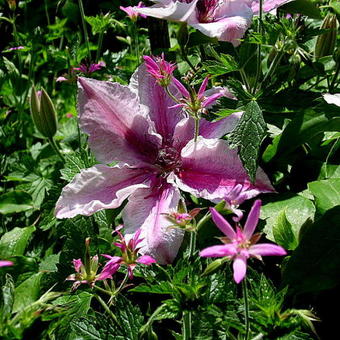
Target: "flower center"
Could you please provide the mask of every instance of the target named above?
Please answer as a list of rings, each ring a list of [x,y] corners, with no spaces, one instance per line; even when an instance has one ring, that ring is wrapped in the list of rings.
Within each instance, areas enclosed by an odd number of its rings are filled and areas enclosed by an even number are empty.
[[[181,158],[179,152],[174,148],[170,146],[165,146],[159,150],[158,155],[155,162],[157,166],[161,168],[161,172],[164,173],[168,173],[174,171],[176,172],[181,166],[182,164]]]
[[[206,23],[213,22],[215,18],[214,17],[215,11],[219,4],[219,0],[198,0],[197,5],[197,17],[198,21],[202,23]]]

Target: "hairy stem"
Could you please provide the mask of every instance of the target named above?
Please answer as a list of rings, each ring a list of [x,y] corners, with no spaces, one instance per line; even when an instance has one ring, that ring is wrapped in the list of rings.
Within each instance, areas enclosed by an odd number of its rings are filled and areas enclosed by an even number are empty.
[[[187,311],[183,311],[183,340],[191,340],[192,338],[192,330],[191,326],[192,322],[192,315],[191,311],[189,311],[185,310]]]
[[[90,58],[91,60],[91,55],[89,43],[89,39],[87,30],[86,25],[84,9],[83,5],[82,0],[78,0],[79,8],[81,16],[82,23],[84,34],[85,41],[88,53],[89,60]]]
[[[116,317],[105,302],[99,295],[95,295],[96,298],[101,305],[104,309],[117,324],[118,324],[118,321]]]
[[[253,92],[251,93],[255,94],[257,90],[257,86],[259,79],[261,71],[261,50],[262,46],[261,41],[258,46],[257,53],[257,60],[256,75],[253,90]],[[259,16],[258,27],[257,29],[259,34],[262,35],[262,30],[263,24],[262,26],[263,8],[263,0],[260,0],[259,3]]]
[[[53,138],[53,137],[49,138],[48,139],[48,140],[51,146],[56,153],[59,157],[63,163],[65,163],[65,159],[58,148]]]
[[[242,281],[242,287],[244,303],[245,324],[245,335],[244,340],[249,340],[250,325],[249,318],[249,307],[248,294],[246,278]]]

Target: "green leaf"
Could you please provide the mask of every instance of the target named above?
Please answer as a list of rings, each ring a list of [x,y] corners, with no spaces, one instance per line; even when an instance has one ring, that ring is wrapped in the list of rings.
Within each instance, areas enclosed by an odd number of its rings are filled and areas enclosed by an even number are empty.
[[[21,228],[17,227],[6,233],[1,237],[0,242],[0,258],[8,258],[12,256],[20,256],[24,255],[25,250],[29,240],[32,234],[35,230],[34,226],[29,227]]]
[[[334,9],[333,10],[337,13],[335,14],[340,15],[340,3],[338,2],[336,1],[338,0],[333,0],[335,1],[331,1],[329,4],[330,7]]]
[[[325,289],[329,289],[340,283],[340,230],[339,226],[340,214],[340,207],[338,206],[329,210],[315,223],[307,229],[299,245],[295,250],[289,260],[285,268],[283,275],[283,284],[287,285],[296,293],[309,292],[321,290]]]
[[[50,272],[56,272],[58,268],[57,267],[56,265],[59,263],[60,253],[58,254],[53,254],[47,257],[40,263],[39,267],[39,271]]]
[[[13,306],[14,298],[14,285],[12,277],[8,274],[6,276],[6,281],[4,285],[2,287],[2,302],[0,312],[0,319],[3,324],[5,323],[5,320],[9,319],[11,315]]]
[[[279,213],[279,214],[277,218],[276,223],[273,228],[273,233],[276,244],[277,243],[283,247],[288,250],[293,250],[297,247],[298,243],[298,241],[295,235],[294,234],[292,225],[289,222],[286,217],[285,210],[284,210]]]
[[[40,283],[43,273],[40,272],[32,275],[32,276],[20,284],[15,290],[14,296],[13,313],[19,312],[21,310],[35,301],[39,298],[40,290]]]
[[[274,227],[279,224],[280,213],[285,212],[285,216],[292,229],[295,239],[299,240],[300,229],[307,221],[313,219],[316,210],[312,201],[305,197],[295,194],[288,194],[274,195],[267,195],[263,200],[263,205],[261,211],[261,219],[265,219],[265,225],[263,230],[269,240],[276,241],[273,232]]]
[[[311,18],[320,19],[322,18],[321,13],[318,7],[310,0],[295,0],[280,7],[280,8],[289,13],[293,13],[300,14],[307,16]]]
[[[172,294],[173,292],[173,286],[171,283],[163,281],[153,285],[145,284],[141,284],[138,286],[132,289],[129,290],[132,292],[144,293],[161,294]]]
[[[33,208],[32,200],[31,196],[27,193],[23,191],[10,191],[0,196],[0,213],[3,214],[9,214],[21,212],[29,210]]]
[[[61,178],[69,182],[73,179],[76,174],[80,173],[80,171],[86,167],[80,153],[76,152],[75,152],[71,155],[66,157],[65,167],[64,168],[60,170],[61,174]]]
[[[321,214],[325,213],[328,210],[340,204],[340,178],[333,178],[325,180],[312,182],[308,183],[308,187],[311,192],[314,195],[318,212]]]
[[[231,148],[239,147],[239,155],[244,166],[247,171],[252,182],[254,182],[256,177],[258,155],[260,146],[266,134],[266,124],[263,117],[262,112],[256,101],[251,101],[246,105],[245,110],[236,128],[229,134],[228,139]]]

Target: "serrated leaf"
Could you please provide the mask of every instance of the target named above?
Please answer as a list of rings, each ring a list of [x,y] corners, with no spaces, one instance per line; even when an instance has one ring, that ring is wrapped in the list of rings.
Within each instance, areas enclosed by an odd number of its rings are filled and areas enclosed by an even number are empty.
[[[321,214],[325,213],[328,210],[340,204],[340,178],[333,178],[328,180],[316,181],[308,183],[308,187],[314,196],[316,201],[317,210]]]
[[[24,255],[25,250],[32,233],[37,229],[33,226],[30,227],[20,228],[17,227],[6,233],[1,237],[0,242],[0,258],[8,258],[12,256],[20,256]]]
[[[282,210],[279,214],[276,220],[276,222],[273,228],[273,233],[275,241],[275,242],[283,247],[288,250],[293,250],[297,247],[298,243],[298,241],[293,232],[293,230],[292,226],[288,220],[287,221],[285,210]]]
[[[153,285],[145,284],[141,284],[138,286],[132,289],[129,291],[143,293],[162,294],[172,294],[173,292],[173,287],[171,283],[167,282],[158,282],[157,284]]]
[[[266,124],[263,117],[262,112],[256,101],[251,101],[246,105],[245,110],[236,128],[229,134],[228,139],[231,148],[239,147],[239,155],[243,165],[247,171],[252,182],[255,182],[258,160],[259,148],[266,134]]]
[[[58,254],[53,254],[45,258],[39,265],[39,271],[50,272],[56,272],[57,270],[57,266],[55,265],[59,263],[60,253]]]
[[[4,285],[2,287],[2,299],[0,318],[1,322],[5,323],[5,319],[6,320],[11,316],[13,304],[14,302],[14,288],[15,290],[14,283],[12,278],[8,273],[6,276],[6,281]]]
[[[82,169],[86,168],[86,166],[81,156],[78,152],[76,152],[71,155],[66,157],[65,167],[64,168],[60,170],[61,174],[61,178],[69,182],[73,179],[75,175],[79,173]]]
[[[17,213],[29,210],[33,208],[32,199],[32,198],[27,192],[15,190],[6,193],[0,196],[0,213],[3,214],[8,214]]]

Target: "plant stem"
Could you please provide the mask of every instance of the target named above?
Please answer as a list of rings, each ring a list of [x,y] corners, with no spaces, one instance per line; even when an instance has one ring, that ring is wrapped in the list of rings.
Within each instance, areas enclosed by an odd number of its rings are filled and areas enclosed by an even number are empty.
[[[99,60],[102,47],[103,39],[104,35],[104,31],[101,31],[99,34],[97,47],[96,60],[97,63],[98,61]]]
[[[333,78],[329,87],[329,92],[332,93],[333,93],[333,90],[336,82],[339,75],[340,69],[340,61],[338,61],[337,64],[335,73]]]
[[[169,89],[168,85],[166,88],[165,86],[165,90],[167,94],[168,94],[170,98],[174,100],[174,102],[178,103],[177,104],[181,102],[173,95]]]
[[[198,223],[196,228],[197,232],[207,221],[211,219],[211,214],[208,212]]]
[[[118,288],[115,292],[115,294],[117,294],[123,289],[126,282],[128,278],[128,272],[127,272],[123,280]]]
[[[184,311],[183,312],[183,340],[191,340],[192,338],[192,331],[191,327],[192,321],[192,316],[191,311],[186,311],[188,310]]]
[[[191,231],[190,233],[189,250],[189,258],[192,258],[194,254],[196,246],[196,240],[197,236],[196,231]]]
[[[117,324],[118,324],[118,321],[116,317],[110,309],[105,302],[99,295],[95,295],[95,296],[98,301],[102,306],[104,309]]]
[[[246,278],[242,281],[242,288],[244,301],[244,305],[245,323],[245,335],[244,340],[249,340],[250,323],[249,322],[249,309],[248,294]]]
[[[271,64],[268,71],[263,80],[262,83],[265,83],[268,78],[270,78],[276,69],[281,60],[282,56],[283,58],[283,54],[282,50],[279,50]]]
[[[81,16],[82,23],[84,34],[85,41],[88,53],[89,58],[91,61],[91,54],[89,45],[89,41],[88,34],[86,26],[85,17],[84,9],[83,5],[82,0],[78,0],[79,8]]]
[[[49,138],[48,139],[48,140],[50,144],[63,163],[65,163],[65,159],[61,153],[60,152],[53,138],[53,137]]]
[[[251,93],[255,94],[257,89],[257,85],[259,80],[261,68],[261,46],[262,48],[261,41],[258,46],[257,53],[257,60],[256,75],[253,90],[253,92]],[[260,0],[259,3],[259,13],[258,32],[261,36],[262,34],[262,27],[263,7],[263,0]]]
[[[91,287],[105,294],[110,296],[111,298],[113,294],[111,294],[113,293],[100,287],[95,285],[94,285]]]
[[[197,140],[199,133],[199,127],[200,119],[197,117],[194,118],[195,122],[194,138],[194,141],[196,144]]]

